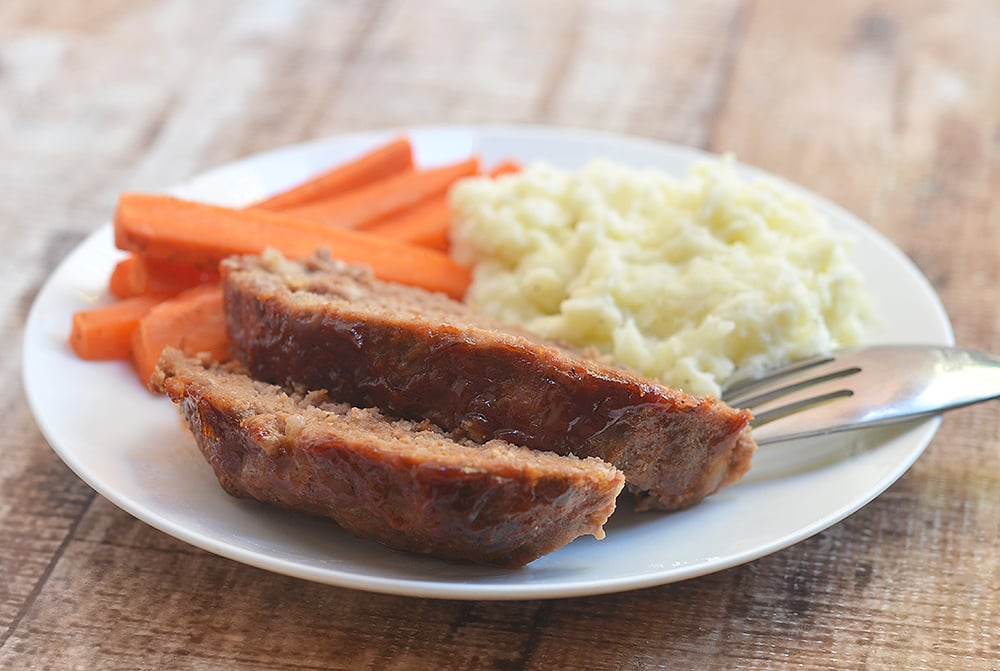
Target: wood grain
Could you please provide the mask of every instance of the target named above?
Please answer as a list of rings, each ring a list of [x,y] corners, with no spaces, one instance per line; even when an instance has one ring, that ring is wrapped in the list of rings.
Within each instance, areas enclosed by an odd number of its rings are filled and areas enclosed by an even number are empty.
[[[591,598],[493,603],[400,598],[328,587],[263,572],[192,548],[140,523],[95,494],[58,460],[35,425],[19,384],[23,322],[40,285],[66,252],[108,217],[119,190],[161,188],[225,161],[285,144],[357,129],[402,125],[476,122],[545,123],[631,133],[728,152],[815,190],[860,216],[908,253],[941,294],[961,343],[1000,351],[1000,43],[1000,5],[991,0],[797,2],[789,0],[475,2],[392,0],[123,1],[7,0],[0,5],[0,266],[4,389],[0,402],[7,423],[0,440],[0,663],[3,669],[712,669],[1000,669],[1000,416],[992,405],[949,414],[927,452],[905,476],[863,510],[803,543],[749,564],[681,584]]]

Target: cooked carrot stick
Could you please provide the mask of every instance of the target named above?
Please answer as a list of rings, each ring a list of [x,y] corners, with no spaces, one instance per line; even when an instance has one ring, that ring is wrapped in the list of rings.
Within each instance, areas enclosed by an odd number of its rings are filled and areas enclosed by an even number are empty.
[[[222,289],[218,284],[205,284],[185,291],[152,307],[138,323],[131,340],[131,354],[133,365],[143,384],[148,384],[160,354],[165,347],[172,346],[181,349],[190,355],[205,351],[218,361],[227,361],[230,357],[228,336],[226,331]]]
[[[131,338],[140,321],[159,301],[153,297],[137,296],[104,305],[75,312],[72,317],[71,332],[69,338],[71,347],[80,358],[88,360],[125,360],[129,359]]]
[[[448,238],[451,220],[451,210],[446,192],[428,199],[403,211],[366,225],[363,229],[397,241],[416,244],[444,251],[448,249]],[[510,158],[497,164],[487,174],[494,178],[507,174],[512,174],[521,170],[520,164]]]
[[[513,159],[504,159],[491,168],[488,174],[495,178],[503,175],[516,173],[520,172],[522,168],[519,162]]]
[[[186,264],[156,258],[140,254],[131,254],[115,266],[108,284],[112,294],[120,298],[142,295],[164,298],[172,296],[186,289],[203,284],[219,281],[218,271],[204,271]]]
[[[218,281],[219,275],[217,270],[205,271],[184,263],[173,262],[144,255],[135,255],[136,260],[133,269],[133,280],[135,288],[146,295],[173,296],[187,289],[200,285]]]
[[[400,137],[345,163],[336,166],[297,185],[254,204],[252,208],[269,211],[280,211],[347,192],[413,168],[412,146],[408,138]]]
[[[115,240],[119,248],[174,262],[184,263],[203,270],[216,270],[221,259],[234,254],[258,254],[270,246],[293,258],[304,258],[323,248],[329,249],[332,257],[348,262],[371,266],[376,275],[384,280],[419,286],[432,291],[440,291],[457,298],[463,296],[470,280],[470,271],[439,251],[388,240],[372,233],[325,227],[286,215],[252,210],[239,210],[187,201],[160,194],[127,194],[121,194],[114,218]]]
[[[451,216],[451,209],[446,195],[440,195],[390,217],[376,222],[365,230],[392,240],[425,246],[433,249],[448,250],[448,238]]]
[[[134,289],[133,275],[136,257],[132,254],[117,262],[109,278],[109,291],[114,297],[122,299],[132,297],[143,293]]]
[[[459,162],[435,168],[406,172],[332,198],[318,201],[283,211],[287,215],[333,227],[344,228],[362,228],[376,221],[415,205],[433,196],[445,193],[452,183],[460,178],[476,174],[479,163],[475,156]]]

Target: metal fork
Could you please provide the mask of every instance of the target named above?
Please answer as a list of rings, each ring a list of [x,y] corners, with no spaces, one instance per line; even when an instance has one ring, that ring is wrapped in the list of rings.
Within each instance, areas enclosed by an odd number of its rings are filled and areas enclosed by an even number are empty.
[[[754,413],[753,432],[759,445],[873,426],[882,426],[930,415],[1000,397],[1000,356],[975,350],[941,346],[913,345],[880,345],[842,351],[797,362],[757,378],[737,383],[723,390],[722,398],[731,405],[750,409]]]

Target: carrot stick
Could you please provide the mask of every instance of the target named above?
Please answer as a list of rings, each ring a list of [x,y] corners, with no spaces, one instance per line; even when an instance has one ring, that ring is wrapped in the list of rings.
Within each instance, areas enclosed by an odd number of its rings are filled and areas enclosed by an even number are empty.
[[[126,194],[120,196],[114,219],[116,245],[122,249],[174,262],[184,263],[203,270],[214,271],[223,258],[236,254],[258,254],[270,246],[293,258],[306,258],[322,248],[329,249],[332,257],[348,262],[371,266],[375,274],[384,280],[414,285],[460,298],[470,282],[470,271],[439,251],[385,239],[372,233],[325,227],[286,215],[252,210],[239,210],[187,201],[160,194]]]
[[[288,209],[283,214],[337,228],[363,228],[378,220],[417,204],[433,196],[445,193],[452,183],[462,177],[474,175],[478,168],[478,158],[472,157],[459,162],[436,168],[406,172],[369,185],[339,196]]]
[[[412,146],[408,138],[400,137],[345,163],[336,166],[291,188],[276,194],[254,204],[251,208],[268,211],[280,211],[354,190],[393,175],[413,168]]]
[[[159,301],[153,297],[139,296],[124,299],[110,304],[78,311],[73,314],[69,341],[73,350],[80,358],[88,360],[125,360],[129,359],[131,338],[140,321]]]
[[[451,210],[446,194],[435,197],[393,216],[376,222],[365,230],[392,240],[414,244],[444,251],[448,249],[448,236],[451,218]]]
[[[522,168],[519,162],[513,159],[504,159],[495,165],[489,172],[488,175],[494,178],[508,174],[512,174],[520,172]]]
[[[430,198],[405,210],[365,226],[363,229],[397,241],[420,245],[444,251],[448,249],[449,242],[448,238],[452,215],[447,193]],[[487,174],[492,178],[515,173],[521,170],[520,164],[510,158],[495,165]]]
[[[204,271],[188,264],[173,262],[144,255],[135,255],[135,261],[133,269],[133,279],[134,287],[143,294],[164,296],[173,296],[185,290],[199,285],[218,281],[219,277],[218,271]]]
[[[134,255],[129,255],[117,263],[113,269],[109,279],[109,291],[114,297],[122,299],[132,297],[143,293],[136,290],[132,279],[133,275],[136,258]]]
[[[176,347],[191,355],[206,351],[219,362],[230,359],[228,336],[226,330],[222,290],[219,284],[205,284],[185,291],[154,306],[138,323],[131,340],[131,354],[133,365],[142,382],[147,386],[161,352],[167,346]]]
[[[156,258],[140,254],[132,254],[117,263],[113,270],[109,283],[110,293],[120,298],[142,295],[164,298],[172,296],[184,290],[201,284],[219,281],[218,271],[204,271],[186,264]]]

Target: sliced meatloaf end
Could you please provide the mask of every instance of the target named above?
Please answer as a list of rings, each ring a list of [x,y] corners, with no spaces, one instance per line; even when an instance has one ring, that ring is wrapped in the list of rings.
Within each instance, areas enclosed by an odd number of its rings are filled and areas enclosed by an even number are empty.
[[[227,322],[234,354],[256,377],[281,384],[297,383],[329,390],[331,398],[413,419],[428,419],[453,434],[479,442],[497,438],[535,449],[602,458],[624,471],[628,489],[638,497],[637,508],[681,509],[696,503],[747,472],[756,446],[749,431],[750,412],[732,408],[714,398],[697,398],[620,369],[607,366],[513,328],[483,319],[466,305],[439,294],[377,280],[367,269],[319,258],[292,262],[275,253],[233,258],[222,263]]]
[[[430,425],[388,418],[375,409],[361,409],[329,401],[323,392],[294,392],[254,380],[235,364],[218,365],[169,349],[162,354],[153,384],[177,404],[200,449],[227,493],[331,519],[356,536],[373,539],[390,547],[438,557],[518,568],[586,533],[603,538],[603,525],[613,511],[625,479],[617,469],[597,459],[581,459],[534,451],[497,440],[482,445],[456,441]]]

